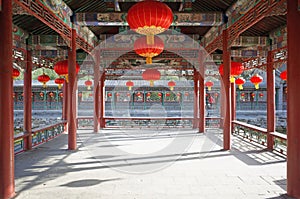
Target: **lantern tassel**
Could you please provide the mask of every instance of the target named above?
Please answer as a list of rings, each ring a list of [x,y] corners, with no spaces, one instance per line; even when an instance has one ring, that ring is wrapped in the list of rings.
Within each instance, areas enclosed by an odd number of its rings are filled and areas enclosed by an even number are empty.
[[[146,40],[148,45],[154,45],[154,35],[152,34],[148,35],[146,35]]]
[[[87,86],[87,90],[91,90],[91,86]]]
[[[43,82],[43,88],[46,88],[47,86],[45,82]]]
[[[235,80],[234,76],[230,76],[230,83],[234,83],[235,81]]]
[[[209,91],[211,91],[211,87],[209,85],[208,90]]]
[[[65,77],[67,84],[68,82],[68,74],[66,74]]]
[[[174,87],[171,86],[170,89],[172,92],[174,89]]]
[[[147,57],[146,60],[146,64],[152,64],[152,57]]]
[[[242,90],[243,90],[243,85],[239,85],[239,89]]]
[[[259,89],[259,84],[255,84],[255,89]]]
[[[153,87],[154,85],[154,81],[152,80],[150,80],[150,86]]]
[[[58,84],[58,89],[61,89],[62,88],[62,84]]]
[[[128,90],[132,90],[132,87],[130,86],[129,85]]]

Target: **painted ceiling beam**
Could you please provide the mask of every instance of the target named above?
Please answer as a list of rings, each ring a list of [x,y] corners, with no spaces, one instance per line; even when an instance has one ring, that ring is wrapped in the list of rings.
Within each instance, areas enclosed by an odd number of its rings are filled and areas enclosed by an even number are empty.
[[[127,13],[123,12],[124,13],[116,12],[112,12],[108,13],[76,13],[74,20],[74,24],[81,26],[127,26],[128,24],[126,20]],[[191,13],[187,12],[183,13],[175,12],[174,15],[174,20],[171,26],[221,26],[224,22],[224,14],[221,12],[211,12]]]

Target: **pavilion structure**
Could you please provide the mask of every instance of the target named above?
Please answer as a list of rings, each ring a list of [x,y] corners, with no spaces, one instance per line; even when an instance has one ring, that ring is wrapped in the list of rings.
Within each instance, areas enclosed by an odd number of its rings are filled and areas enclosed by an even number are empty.
[[[0,177],[0,198],[4,199],[13,197],[15,192],[14,181],[14,158],[17,142],[19,147],[18,152],[25,151],[56,136],[63,131],[68,132],[68,150],[76,150],[77,114],[77,78],[87,75],[93,76],[94,113],[93,120],[94,133],[98,133],[101,128],[105,128],[107,119],[104,115],[104,95],[105,80],[116,80],[136,66],[137,61],[144,63],[145,58],[136,55],[133,51],[133,41],[137,37],[136,33],[125,34],[129,29],[126,19],[127,11],[137,2],[129,0],[121,1],[65,0],[57,1],[60,5],[41,0],[0,0],[0,67]],[[275,150],[275,140],[287,143],[287,195],[300,199],[300,138],[298,122],[300,107],[298,88],[300,84],[300,55],[299,36],[300,0],[276,0],[238,1],[232,0],[216,1],[207,0],[169,1],[162,1],[171,8],[174,18],[171,27],[171,33],[159,36],[165,40],[165,50],[159,55],[153,58],[153,63],[164,69],[159,63],[165,63],[171,71],[175,71],[173,76],[179,76],[177,72],[186,72],[186,79],[194,79],[194,107],[193,128],[197,128],[200,134],[205,132],[205,97],[207,77],[218,77],[222,86],[221,93],[220,126],[223,130],[223,150],[230,150],[232,133],[239,133],[238,129],[250,129],[265,139],[256,139],[270,150]],[[54,68],[55,62],[68,59],[68,75],[63,87],[63,122],[34,132],[31,125],[32,111],[31,95],[32,89],[32,70],[39,68]],[[231,62],[240,62],[246,70],[257,69],[264,70],[267,75],[267,130],[237,121],[235,115],[235,84],[230,82]],[[275,70],[287,62],[288,101],[287,116],[287,136],[275,132]],[[24,70],[24,133],[16,138],[14,134],[13,95],[13,62]],[[223,74],[220,78],[215,62],[223,62]],[[193,41],[188,48],[172,41],[178,39],[183,43]],[[77,76],[75,65],[77,61],[83,66]]]

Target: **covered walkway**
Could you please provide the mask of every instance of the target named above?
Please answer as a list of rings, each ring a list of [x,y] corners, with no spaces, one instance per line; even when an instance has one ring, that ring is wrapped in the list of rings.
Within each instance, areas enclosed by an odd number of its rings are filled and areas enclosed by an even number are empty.
[[[200,134],[191,129],[138,130],[114,129],[106,129],[97,134],[90,130],[78,130],[78,149],[76,153],[67,150],[67,134],[63,134],[59,137],[34,149],[16,156],[16,161],[15,173],[17,198],[97,198],[122,199],[177,198],[231,198],[287,198],[286,194],[286,159],[280,155],[266,150],[256,144],[244,141],[240,137],[233,136],[231,152],[222,150],[222,131],[215,129],[206,130],[206,134]]]

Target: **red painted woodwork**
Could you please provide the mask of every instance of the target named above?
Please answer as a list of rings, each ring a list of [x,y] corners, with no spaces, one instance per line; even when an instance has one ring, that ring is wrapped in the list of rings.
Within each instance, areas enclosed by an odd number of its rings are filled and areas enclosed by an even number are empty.
[[[76,69],[74,66],[76,63],[76,39],[75,41],[76,35],[76,30],[72,29],[72,32],[71,47],[68,52],[68,76],[69,80],[68,85],[68,119],[68,149],[71,150],[76,150],[77,148],[77,133],[76,118],[77,114],[76,97],[77,86],[76,81]]]
[[[12,16],[12,0],[6,0],[2,2],[0,16],[0,59],[0,69],[1,67],[0,76],[0,93],[1,97],[0,104],[0,119],[1,123],[0,128],[0,191],[0,198],[11,198],[15,195],[14,174],[14,134],[13,130],[14,126],[13,121],[13,93],[12,70],[13,63],[12,56],[12,23],[13,25]]]
[[[224,113],[224,117],[223,138],[223,149],[226,150],[230,150],[231,148],[231,142],[232,122],[232,118],[231,113],[232,115],[231,102],[231,91],[230,74],[234,74],[235,73],[231,73],[231,63],[230,48],[228,45],[228,30],[224,30],[223,33],[223,54],[224,74],[223,80],[225,97],[223,98],[225,107]]]
[[[288,0],[287,3],[287,37],[288,45],[287,80],[288,84],[287,101],[287,130],[288,128],[287,138],[287,194],[292,197],[296,198],[300,198],[300,171],[299,167],[300,163],[300,135],[299,131],[300,95],[299,89],[300,81],[300,58],[299,54],[300,50],[300,36],[300,28],[299,24],[300,14],[298,7],[297,0]]]

